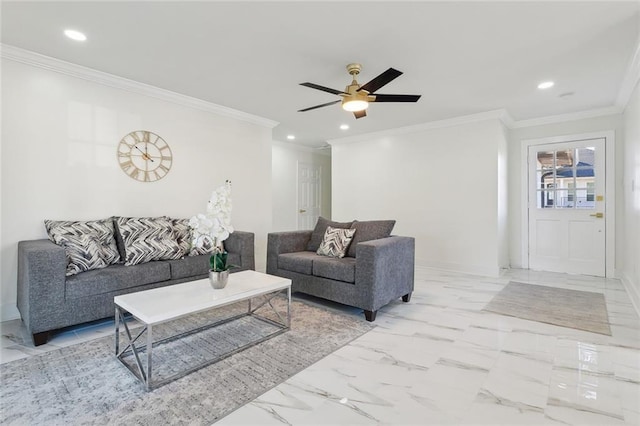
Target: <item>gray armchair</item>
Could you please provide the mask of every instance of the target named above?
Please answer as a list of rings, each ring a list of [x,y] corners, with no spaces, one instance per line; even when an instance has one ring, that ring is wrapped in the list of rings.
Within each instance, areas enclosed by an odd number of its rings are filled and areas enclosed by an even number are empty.
[[[336,258],[318,255],[315,251],[307,250],[313,231],[293,231],[268,234],[267,263],[267,273],[292,279],[292,291],[304,293],[363,309],[367,320],[375,321],[377,310],[395,299],[399,298],[408,303],[414,288],[414,274],[415,240],[411,237],[393,236],[356,243],[355,257]]]

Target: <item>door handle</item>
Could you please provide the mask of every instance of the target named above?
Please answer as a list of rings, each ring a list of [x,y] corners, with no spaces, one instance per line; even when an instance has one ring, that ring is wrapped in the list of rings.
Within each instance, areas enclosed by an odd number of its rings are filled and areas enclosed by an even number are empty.
[[[300,208],[299,213],[304,213],[307,211],[305,209],[301,209]]]
[[[604,214],[600,212],[594,214],[590,214],[591,217],[602,218],[604,217]]]

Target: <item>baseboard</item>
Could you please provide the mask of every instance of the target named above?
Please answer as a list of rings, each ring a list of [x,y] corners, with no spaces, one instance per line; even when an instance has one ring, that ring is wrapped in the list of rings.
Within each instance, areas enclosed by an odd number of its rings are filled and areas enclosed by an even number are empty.
[[[640,283],[634,284],[628,275],[622,272],[621,276],[621,280],[634,307],[639,317],[640,315]]]
[[[0,321],[5,322],[3,321],[8,321],[18,319],[20,319],[20,314],[15,304],[4,304],[0,306]]]
[[[422,261],[416,260],[416,267],[421,267],[433,269],[450,272],[456,272],[466,274],[490,277],[499,277],[504,272],[496,266],[494,268],[481,265],[460,264],[456,263],[442,262]]]

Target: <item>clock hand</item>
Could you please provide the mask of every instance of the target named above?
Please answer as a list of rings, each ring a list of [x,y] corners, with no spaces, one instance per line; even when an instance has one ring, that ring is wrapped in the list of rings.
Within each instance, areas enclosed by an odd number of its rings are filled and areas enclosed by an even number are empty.
[[[143,159],[148,160],[149,160],[152,162],[154,162],[154,160],[145,152],[140,149],[140,148],[135,145],[134,144],[134,148],[135,148],[143,154]],[[146,146],[145,148],[145,151],[147,150]]]

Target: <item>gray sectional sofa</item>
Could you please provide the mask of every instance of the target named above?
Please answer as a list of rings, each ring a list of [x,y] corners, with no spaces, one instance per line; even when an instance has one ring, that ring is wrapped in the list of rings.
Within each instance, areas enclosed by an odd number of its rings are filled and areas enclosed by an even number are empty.
[[[114,316],[113,296],[205,278],[209,275],[209,255],[186,256],[180,259],[152,261],[131,266],[120,264],[114,264],[104,268],[91,270],[68,276],[65,273],[68,263],[64,248],[47,239],[18,242],[18,306],[22,319],[32,336],[36,346],[46,343],[50,332],[61,328]],[[255,269],[254,246],[254,233],[235,231],[224,243],[229,263],[237,266],[232,272]]]
[[[304,293],[363,309],[367,321],[374,321],[379,308],[398,298],[408,303],[414,288],[414,273],[415,241],[413,237],[389,236],[395,221],[333,222],[320,218],[315,230],[268,233],[267,264],[267,273],[292,279],[292,291]],[[317,248],[327,226],[357,229],[347,255],[342,258],[323,256],[316,253]],[[388,222],[382,226],[385,230],[381,230],[381,222]]]

